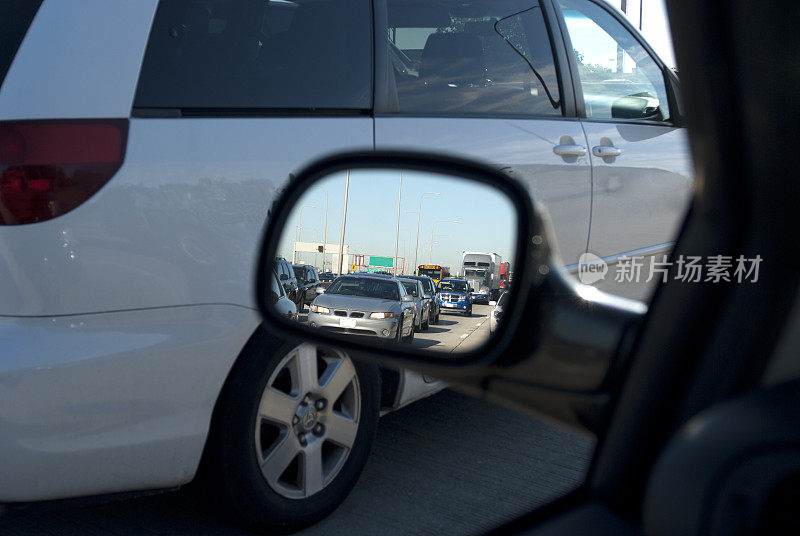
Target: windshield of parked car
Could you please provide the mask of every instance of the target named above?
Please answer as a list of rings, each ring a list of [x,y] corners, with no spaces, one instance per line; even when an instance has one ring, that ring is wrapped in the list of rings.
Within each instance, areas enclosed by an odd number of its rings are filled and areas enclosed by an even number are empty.
[[[405,287],[406,291],[415,297],[419,297],[418,288],[418,286],[416,282],[404,281],[402,281],[403,286]]]
[[[466,282],[454,281],[442,281],[439,286],[439,290],[451,290],[463,292],[467,292],[467,286]]]
[[[395,281],[375,278],[344,277],[336,280],[326,291],[326,295],[344,295],[365,297],[399,301],[399,290]]]

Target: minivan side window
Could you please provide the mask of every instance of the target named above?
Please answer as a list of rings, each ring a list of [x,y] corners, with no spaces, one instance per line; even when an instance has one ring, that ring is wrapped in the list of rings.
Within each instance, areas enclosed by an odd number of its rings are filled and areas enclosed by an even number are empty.
[[[388,51],[397,89],[398,111],[402,113],[439,113],[473,115],[534,115],[557,116],[562,115],[556,70],[547,29],[539,0],[477,0],[466,3],[436,0],[422,4],[417,0],[388,0]]]
[[[670,117],[664,74],[656,62],[626,28],[604,9],[586,0],[559,0],[572,44],[581,83],[587,118],[614,120],[627,119],[636,120],[667,121]]]
[[[3,30],[0,34],[0,86],[1,86],[22,41],[28,30],[43,0],[6,0],[0,4],[0,19],[3,25]]]
[[[298,2],[287,0],[160,0],[145,55],[134,104],[134,108],[166,108],[210,110],[223,109],[370,109],[372,101],[372,33],[370,0],[317,0]]]

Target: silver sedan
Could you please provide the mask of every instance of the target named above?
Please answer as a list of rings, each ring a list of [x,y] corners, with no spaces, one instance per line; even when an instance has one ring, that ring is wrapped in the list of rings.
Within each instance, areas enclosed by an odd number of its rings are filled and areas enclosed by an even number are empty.
[[[309,326],[344,333],[372,336],[400,341],[412,342],[414,334],[414,304],[413,299],[397,279],[363,274],[342,276],[336,279],[324,293],[317,296],[309,308],[308,320]]]

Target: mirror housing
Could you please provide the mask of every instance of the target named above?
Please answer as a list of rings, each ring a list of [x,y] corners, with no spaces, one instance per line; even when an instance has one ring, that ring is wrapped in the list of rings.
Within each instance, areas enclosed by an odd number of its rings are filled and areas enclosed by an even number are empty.
[[[414,300],[414,298],[413,297],[409,295],[406,295],[401,298],[401,301],[406,302],[413,302]]]
[[[489,305],[492,306],[496,306],[497,304],[497,302],[493,300],[491,300],[490,302],[489,300]]]
[[[289,279],[288,275],[284,273],[279,276],[279,278],[281,281],[285,281]]]
[[[324,294],[326,289],[323,287],[319,286],[315,288],[315,291],[318,296],[319,295]]]
[[[408,368],[458,385],[460,390],[511,404],[522,404],[583,430],[598,431],[605,421],[605,410],[611,402],[603,388],[618,380],[631,349],[634,336],[646,312],[646,306],[639,302],[605,294],[591,286],[583,285],[566,272],[558,254],[546,210],[533,203],[526,188],[498,170],[481,164],[448,157],[394,152],[368,152],[340,155],[314,163],[293,178],[275,202],[265,230],[257,272],[256,299],[267,329],[327,345],[334,345],[358,359],[367,359],[389,368]],[[517,234],[514,282],[504,304],[503,320],[498,326],[490,345],[458,354],[430,355],[410,345],[405,346],[364,342],[363,338],[325,332],[312,332],[279,316],[268,306],[267,287],[282,229],[301,195],[320,178],[335,172],[365,168],[408,169],[440,173],[492,185],[506,193],[517,213]]]
[[[620,119],[633,119],[655,121],[665,121],[657,99],[649,96],[641,95],[631,95],[617,99],[612,103],[611,114],[613,118]]]

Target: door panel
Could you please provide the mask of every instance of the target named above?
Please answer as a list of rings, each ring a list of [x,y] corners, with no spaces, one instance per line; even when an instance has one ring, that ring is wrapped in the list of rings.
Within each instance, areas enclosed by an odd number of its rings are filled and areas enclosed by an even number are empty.
[[[663,66],[627,27],[612,12],[589,0],[559,0],[568,33],[568,46],[574,53],[574,65],[578,78],[576,88],[583,100],[582,122],[591,156],[593,183],[592,216],[588,252],[604,259],[610,265],[606,276],[594,283],[599,289],[632,298],[646,300],[661,277],[650,275],[654,263],[663,261],[677,235],[693,189],[692,165],[685,130],[673,127]]]
[[[584,126],[589,146],[594,151],[591,157],[594,180],[594,196],[589,251],[603,258],[674,241],[686,210],[693,186],[691,163],[685,130],[664,126],[604,123],[585,121]],[[620,152],[619,156],[595,156],[595,147],[612,147]]]

